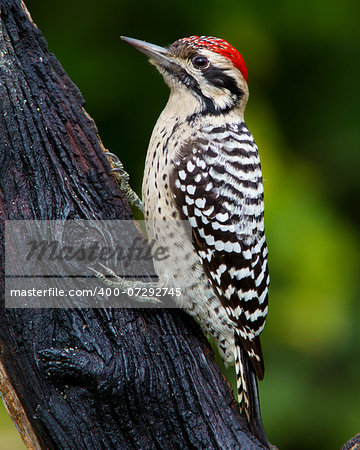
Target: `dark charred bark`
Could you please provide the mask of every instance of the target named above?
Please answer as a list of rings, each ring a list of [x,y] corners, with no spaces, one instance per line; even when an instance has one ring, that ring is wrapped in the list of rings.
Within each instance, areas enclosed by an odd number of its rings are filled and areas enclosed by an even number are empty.
[[[4,302],[5,283],[4,272],[4,220],[61,219],[131,219],[130,209],[112,175],[108,174],[110,167],[93,121],[83,109],[84,101],[78,89],[70,80],[54,56],[48,52],[46,43],[20,0],[0,0],[1,10],[0,61],[0,253],[2,274],[0,281],[0,387],[3,398],[27,445],[34,448],[89,449],[112,448],[120,449],[227,448],[263,448],[251,434],[244,418],[239,413],[229,388],[213,359],[212,352],[200,329],[190,317],[178,310],[100,309],[6,309]]]
[[[345,444],[344,445],[341,450],[359,450],[360,448],[360,433],[359,433],[352,438]]]

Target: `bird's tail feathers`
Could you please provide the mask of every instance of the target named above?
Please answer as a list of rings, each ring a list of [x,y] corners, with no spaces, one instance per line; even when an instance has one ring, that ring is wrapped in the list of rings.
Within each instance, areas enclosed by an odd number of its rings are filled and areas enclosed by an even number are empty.
[[[244,412],[246,416],[252,432],[267,448],[271,448],[271,445],[267,439],[261,417],[256,373],[246,352],[239,341],[236,346],[235,365],[237,386],[238,400],[241,412]]]

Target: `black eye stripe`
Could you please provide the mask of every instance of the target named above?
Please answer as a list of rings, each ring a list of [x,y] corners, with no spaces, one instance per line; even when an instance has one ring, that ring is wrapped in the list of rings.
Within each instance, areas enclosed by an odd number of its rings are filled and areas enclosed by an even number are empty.
[[[202,101],[203,109],[199,112],[190,115],[187,120],[190,124],[199,115],[212,115],[214,116],[221,115],[235,107],[244,95],[243,90],[237,85],[236,81],[232,76],[227,74],[223,69],[216,68],[211,66],[202,72],[202,76],[210,83],[217,87],[228,89],[231,94],[235,95],[235,99],[232,99],[232,103],[224,108],[217,108],[214,100],[204,94],[201,89],[199,82],[195,76],[190,74],[186,69],[179,64],[174,64],[170,73],[176,79],[190,90]]]
[[[237,84],[236,80],[232,76],[227,74],[224,70],[215,67],[211,67],[203,73],[203,74],[207,81],[214,85],[218,87],[225,88],[227,89],[238,98],[241,98],[244,94],[244,93]]]

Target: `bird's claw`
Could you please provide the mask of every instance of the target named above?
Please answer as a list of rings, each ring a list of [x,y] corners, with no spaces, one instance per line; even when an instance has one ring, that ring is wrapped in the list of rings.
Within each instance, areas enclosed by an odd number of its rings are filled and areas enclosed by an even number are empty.
[[[125,198],[127,199],[129,203],[135,205],[143,214],[143,206],[142,202],[136,193],[131,187],[129,183],[129,175],[124,169],[123,165],[118,156],[113,153],[109,152],[103,153],[112,160],[113,167],[107,172],[114,174],[120,188],[123,193]]]

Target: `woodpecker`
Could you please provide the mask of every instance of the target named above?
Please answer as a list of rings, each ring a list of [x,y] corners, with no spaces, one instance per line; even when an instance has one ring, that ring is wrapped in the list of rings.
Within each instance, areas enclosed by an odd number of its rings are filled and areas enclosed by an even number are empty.
[[[241,54],[225,40],[213,37],[192,36],[178,40],[166,48],[128,37],[121,38],[147,56],[159,71],[170,88],[170,97],[154,128],[147,153],[142,191],[144,210],[150,239],[166,243],[172,250],[169,260],[153,262],[160,280],[153,285],[168,286],[175,283],[182,289],[183,296],[177,302],[199,321],[206,333],[214,338],[225,364],[235,364],[239,405],[246,416],[253,432],[265,446],[269,446],[261,420],[257,384],[264,377],[264,365],[259,336],[264,327],[268,309],[268,291],[269,279],[264,224],[264,194],[258,149],[244,119],[244,112],[248,99],[248,72]],[[157,221],[169,223],[175,220],[188,221],[192,233],[173,233],[168,230],[172,227],[156,226]],[[108,285],[138,286],[143,284],[118,278],[112,270],[106,269],[111,279],[100,275]]]

